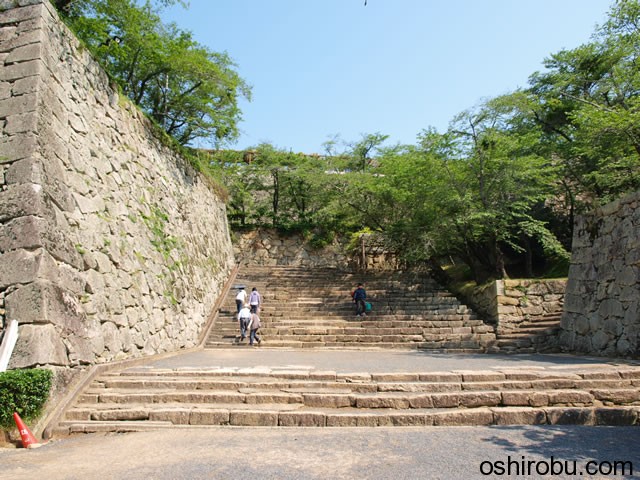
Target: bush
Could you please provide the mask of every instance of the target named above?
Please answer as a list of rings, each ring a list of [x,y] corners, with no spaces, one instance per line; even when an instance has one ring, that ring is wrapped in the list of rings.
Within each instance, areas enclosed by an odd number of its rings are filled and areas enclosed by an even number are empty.
[[[25,369],[23,370],[11,370],[0,373],[0,428],[7,430],[16,426],[12,414],[16,411],[25,422],[33,421],[39,416],[48,397],[52,382],[52,371],[44,369]]]

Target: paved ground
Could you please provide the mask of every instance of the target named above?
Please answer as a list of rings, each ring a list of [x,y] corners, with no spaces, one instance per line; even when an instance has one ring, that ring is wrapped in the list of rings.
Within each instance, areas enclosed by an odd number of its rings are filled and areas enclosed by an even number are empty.
[[[640,478],[640,427],[616,427],[549,426],[545,427],[359,428],[234,428],[212,427],[197,429],[102,435],[85,435],[54,441],[38,449],[0,449],[0,479],[19,480],[126,479],[130,480],[227,479],[439,479],[522,478],[532,479],[553,478]],[[588,475],[588,471],[596,472],[599,464],[604,474]],[[549,475],[551,466],[558,475]],[[616,465],[616,461],[631,462]],[[512,461],[510,475],[507,468]]]
[[[511,427],[275,428],[209,427],[162,430],[136,433],[82,435],[53,441],[38,449],[0,449],[0,479],[101,479],[161,480],[186,479],[388,479],[392,479],[559,478],[640,478],[640,427],[521,426]],[[300,351],[239,347],[233,349],[192,352],[151,361],[143,368],[197,369],[224,368],[236,369],[307,370],[345,372],[391,372],[514,369],[572,370],[578,368],[603,368],[628,362],[558,355],[450,355],[400,351]],[[602,474],[587,475],[589,470],[596,472],[600,463]]]
[[[449,354],[436,354],[417,351],[404,351],[336,350],[287,350],[258,347],[239,346],[235,348],[207,350],[173,356],[159,360],[148,362],[145,368],[192,369],[227,368],[244,368],[263,367],[274,370],[291,369],[344,372],[352,373],[357,372],[385,373],[404,372],[425,372],[463,370],[488,370],[500,368],[526,369],[569,370],[583,368],[606,368],[607,366],[627,364],[640,365],[640,361],[609,360],[600,358],[580,357],[565,355],[527,355]]]

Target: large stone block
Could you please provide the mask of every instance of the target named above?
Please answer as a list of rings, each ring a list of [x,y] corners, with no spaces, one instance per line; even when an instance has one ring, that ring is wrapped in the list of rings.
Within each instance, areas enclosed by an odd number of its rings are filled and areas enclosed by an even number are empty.
[[[542,409],[528,408],[513,407],[509,408],[497,408],[493,409],[493,412],[496,425],[538,425],[546,423],[546,414]]]
[[[229,410],[215,409],[194,408],[190,413],[189,424],[194,425],[224,425],[229,424],[230,414]],[[269,425],[273,426],[277,426],[277,414],[273,414],[273,418]]]
[[[37,149],[37,140],[34,134],[30,133],[23,133],[0,138],[0,163],[7,163],[11,162],[32,156]]]
[[[24,31],[18,32],[16,27],[4,27],[0,33],[0,50],[4,52],[11,52],[15,49],[31,44],[42,42],[42,31],[40,30]]]
[[[163,408],[150,411],[149,416],[149,421],[168,421],[175,425],[188,425],[190,420],[190,407],[184,408],[177,408]]]
[[[43,218],[31,216],[17,218],[0,226],[0,253],[5,253],[13,250],[24,249],[32,249],[44,248],[55,258],[71,265],[79,270],[83,269],[84,262],[81,255],[66,237],[63,231],[52,225]]]
[[[615,338],[602,330],[598,330],[591,338],[591,343],[593,348],[598,352],[605,349],[611,345],[615,345]]]
[[[37,130],[37,116],[35,112],[30,112],[21,114],[9,115],[6,119],[6,124],[4,130],[8,135],[13,135],[21,133],[32,132]]]
[[[39,279],[44,279],[56,282],[58,278],[58,268],[54,259],[44,249],[39,249],[35,251],[18,250],[5,253],[0,255],[0,289],[4,289],[11,285],[31,283]]]
[[[39,365],[68,365],[67,351],[59,333],[53,325],[20,325],[19,330],[19,337],[12,355],[10,365],[11,368],[27,368]]]
[[[28,94],[15,97],[11,97],[0,101],[0,117],[5,118],[14,115],[24,114],[30,112],[35,112],[38,104],[38,99],[36,93]]]
[[[229,413],[229,424],[239,426],[278,426],[278,412],[268,412],[257,410],[255,411],[233,411]]]
[[[362,397],[356,397],[356,408],[381,408],[404,409],[410,408],[409,398],[397,396],[378,396]]]
[[[548,423],[554,425],[593,425],[595,422],[595,414],[593,409],[589,408],[576,408],[554,407],[544,409],[547,415]]]
[[[38,42],[33,44],[26,45],[17,48],[12,51],[5,60],[5,64],[8,65],[12,64],[41,58],[42,54],[42,46]]]
[[[32,215],[45,218],[54,218],[54,212],[48,198],[43,194],[43,190],[39,185],[29,184],[11,185],[5,190],[0,192],[0,222],[5,222],[12,219],[25,216]]]
[[[565,297],[564,308],[565,312],[580,313],[585,311],[585,305],[590,301],[581,295],[577,294],[568,291]]]
[[[279,417],[278,426],[305,427],[321,427],[326,426],[326,416],[324,413],[314,412],[280,412]]]
[[[43,62],[39,59],[26,62],[9,65],[0,69],[0,81],[14,81],[34,76],[40,76],[45,72],[46,68]]]
[[[0,25],[11,24],[35,18],[40,18],[43,12],[43,0],[3,0],[0,4]]]
[[[626,408],[622,407],[620,408],[597,408],[595,411],[595,424],[600,425],[625,426],[634,425],[638,425],[639,421],[639,414],[640,410],[636,407]]]
[[[446,412],[426,413],[427,418],[431,417],[433,421],[433,426],[469,426],[490,425],[494,423],[494,416],[492,410],[481,408],[476,409],[462,410],[457,410]]]
[[[17,184],[28,183],[40,185],[49,196],[54,203],[63,211],[72,211],[75,207],[75,203],[68,188],[64,182],[65,175],[62,166],[57,158],[53,157],[45,161],[38,158],[31,157],[16,162],[10,166],[7,171],[6,178],[7,184]]]
[[[6,315],[12,319],[16,319],[21,323],[45,324],[49,323],[57,325],[77,335],[87,334],[86,316],[81,304],[75,295],[55,284],[42,281],[37,281],[20,287],[6,296],[5,301]]]
[[[14,81],[12,87],[12,94],[17,96],[35,92],[37,91],[40,84],[40,79],[36,76],[31,76]]]

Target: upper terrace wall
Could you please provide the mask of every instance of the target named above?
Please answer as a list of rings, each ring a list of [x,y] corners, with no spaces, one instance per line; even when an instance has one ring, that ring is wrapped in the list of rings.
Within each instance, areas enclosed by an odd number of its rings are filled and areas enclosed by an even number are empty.
[[[48,365],[66,368],[171,351],[194,345],[235,261],[224,206],[200,175],[153,136],[149,121],[111,85],[108,77],[64,25],[48,0],[0,0],[0,303],[1,320],[18,319],[21,334],[9,367]]]

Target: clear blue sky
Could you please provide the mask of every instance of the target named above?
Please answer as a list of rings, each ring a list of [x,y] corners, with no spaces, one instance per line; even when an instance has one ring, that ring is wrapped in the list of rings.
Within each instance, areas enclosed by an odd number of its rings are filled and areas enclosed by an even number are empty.
[[[572,49],[589,40],[597,24],[603,24],[613,0],[367,0],[366,7],[363,0],[190,0],[190,8],[173,7],[164,12],[163,20],[176,22],[181,28],[193,32],[197,41],[216,51],[226,51],[237,64],[239,73],[253,88],[253,100],[242,104],[241,138],[230,148],[244,149],[265,141],[294,152],[323,153],[322,143],[335,133],[347,141],[357,141],[365,132],[391,135],[388,144],[415,144],[417,133],[431,125],[443,133],[455,115],[478,104],[482,99],[498,96],[526,86],[529,75],[542,69],[542,59],[562,49]]]

